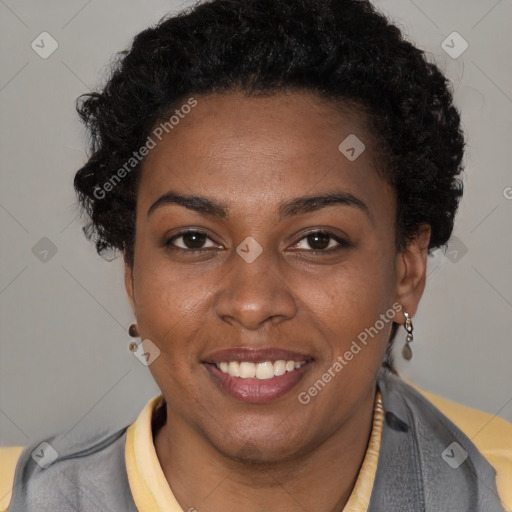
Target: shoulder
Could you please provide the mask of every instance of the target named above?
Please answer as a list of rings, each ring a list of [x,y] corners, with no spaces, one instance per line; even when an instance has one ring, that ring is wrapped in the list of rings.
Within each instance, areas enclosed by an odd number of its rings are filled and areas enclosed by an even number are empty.
[[[27,446],[2,448],[0,452],[2,472],[2,490],[6,487],[0,511],[9,510],[8,503],[17,510],[91,510],[100,503],[108,507],[113,498],[109,494],[125,496],[130,493],[125,470],[124,451],[126,431],[127,427],[114,431],[100,431],[85,433],[57,434],[48,438],[34,442]],[[112,505],[111,510],[117,509]],[[132,509],[127,505],[126,510]]]
[[[512,427],[510,423],[493,415],[459,404],[422,390],[386,369],[381,369],[378,376],[378,385],[382,396],[385,413],[385,426],[379,461],[381,465],[380,480],[390,488],[402,485],[407,474],[402,467],[414,468],[415,476],[408,483],[417,490],[408,492],[416,501],[427,500],[429,507],[435,510],[450,502],[453,510],[512,510],[511,482],[512,478]],[[395,471],[387,471],[392,466]]]
[[[481,451],[485,451],[490,453],[498,450],[512,458],[512,424],[501,417],[455,402],[446,398],[424,390],[413,384],[409,384],[418,391],[430,402],[468,436]]]
[[[506,509],[512,511],[512,424],[504,419],[497,416],[456,402],[422,389],[412,383],[406,383],[417,391],[445,417],[449,420],[469,438],[483,456],[496,471],[496,483],[499,495]]]

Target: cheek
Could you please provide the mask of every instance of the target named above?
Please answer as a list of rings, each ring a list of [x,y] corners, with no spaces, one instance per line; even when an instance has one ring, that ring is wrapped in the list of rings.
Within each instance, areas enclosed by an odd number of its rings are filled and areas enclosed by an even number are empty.
[[[176,307],[187,310],[192,299],[190,292],[191,283],[195,282],[197,287],[197,277],[194,277],[194,269],[190,269],[190,265],[181,265],[170,261],[166,254],[165,249],[159,246],[156,240],[152,240],[147,230],[138,226],[137,240],[135,246],[134,275],[134,287],[139,313],[154,314]]]
[[[176,273],[153,267],[147,270],[135,283],[136,289],[136,314],[142,328],[146,328],[147,334],[163,340],[170,337],[181,336],[180,332],[186,331],[192,334],[195,329],[194,324],[198,319],[204,319],[204,302],[208,294],[208,289],[204,282],[193,278],[185,280]]]
[[[371,359],[380,357],[385,348],[392,324],[393,309],[393,269],[390,258],[386,259],[374,254],[356,261],[337,272],[333,272],[321,285],[319,282],[311,283],[305,292],[310,305],[325,331],[325,335],[332,340],[331,345],[336,353],[336,357],[347,350],[354,341],[358,341],[361,346],[365,348],[365,354]],[[385,316],[383,321],[381,315]]]
[[[194,334],[194,319],[205,317],[198,313],[202,305],[201,297],[207,294],[208,286],[201,277],[177,265],[173,265],[161,255],[162,251],[157,249],[147,250],[142,247],[136,255],[134,269],[134,281],[135,311],[141,334],[155,341],[163,349],[177,345],[171,340],[182,339],[187,332],[189,337]]]

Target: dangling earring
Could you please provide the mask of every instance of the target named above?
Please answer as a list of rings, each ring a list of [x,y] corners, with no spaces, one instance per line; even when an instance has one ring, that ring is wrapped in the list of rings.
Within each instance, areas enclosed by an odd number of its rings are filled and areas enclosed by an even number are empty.
[[[134,338],[138,337],[139,335],[136,324],[131,324],[128,330],[129,335]],[[129,350],[133,352],[133,351],[137,348],[138,344],[134,342],[130,342],[129,346]]]
[[[406,319],[404,324],[403,324],[407,334],[406,338],[406,342],[402,350],[402,355],[406,360],[410,360],[413,354],[411,349],[410,344],[413,340],[413,333],[412,335],[413,329],[412,320],[409,314],[404,311],[404,315]]]

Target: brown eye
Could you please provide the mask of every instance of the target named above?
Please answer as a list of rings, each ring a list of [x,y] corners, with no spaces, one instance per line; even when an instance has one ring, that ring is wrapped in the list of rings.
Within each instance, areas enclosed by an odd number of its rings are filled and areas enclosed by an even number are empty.
[[[316,231],[308,234],[299,241],[293,248],[299,250],[304,250],[308,252],[330,253],[342,248],[349,246],[348,242],[329,232],[320,231]]]
[[[329,245],[329,241],[332,240],[330,236],[323,233],[314,233],[316,234],[311,234],[306,237],[306,239],[310,247],[316,250],[321,250],[326,249]]]
[[[177,234],[168,240],[165,245],[170,248],[175,249],[173,248],[184,250],[194,251],[212,247],[217,247],[205,233],[198,231],[186,231]],[[207,246],[203,245],[210,239],[211,245]]]

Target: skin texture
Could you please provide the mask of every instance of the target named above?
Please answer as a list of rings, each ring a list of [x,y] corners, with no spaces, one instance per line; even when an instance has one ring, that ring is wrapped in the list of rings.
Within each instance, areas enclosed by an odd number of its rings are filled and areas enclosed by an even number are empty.
[[[391,328],[391,321],[306,406],[298,402],[298,394],[314,384],[359,335],[397,302],[413,317],[424,289],[430,227],[425,227],[404,253],[395,252],[395,200],[391,189],[375,169],[371,139],[365,131],[363,118],[356,112],[341,113],[330,102],[311,93],[292,92],[264,98],[246,97],[236,93],[196,96],[198,104],[147,156],[138,190],[133,268],[126,263],[125,284],[142,339],[150,339],[162,352],[149,368],[167,403],[167,422],[155,436],[156,452],[171,489],[184,510],[215,511],[238,509],[248,511],[284,510],[338,511],[343,508],[354,486],[371,431],[376,375],[385,354]],[[278,347],[312,355],[314,362],[294,389],[274,401],[256,404],[237,401],[215,386],[201,361],[213,351],[233,347]],[[354,206],[336,204],[279,221],[279,205],[289,199],[338,191],[348,192],[367,204],[368,212]],[[199,194],[227,205],[228,219],[213,218],[172,203],[158,208],[148,216],[150,206],[169,189],[181,194]],[[164,243],[187,227],[206,232],[203,253],[175,252]],[[357,134],[367,149],[352,163],[337,148],[349,134]],[[261,255],[249,264],[235,252],[238,245],[249,235],[264,249]],[[339,245],[334,238],[316,241],[304,237],[322,228],[350,243],[332,254],[312,254],[313,249],[325,251]],[[195,247],[187,237],[173,240],[178,247]],[[399,311],[394,320],[403,324],[405,316]]]

